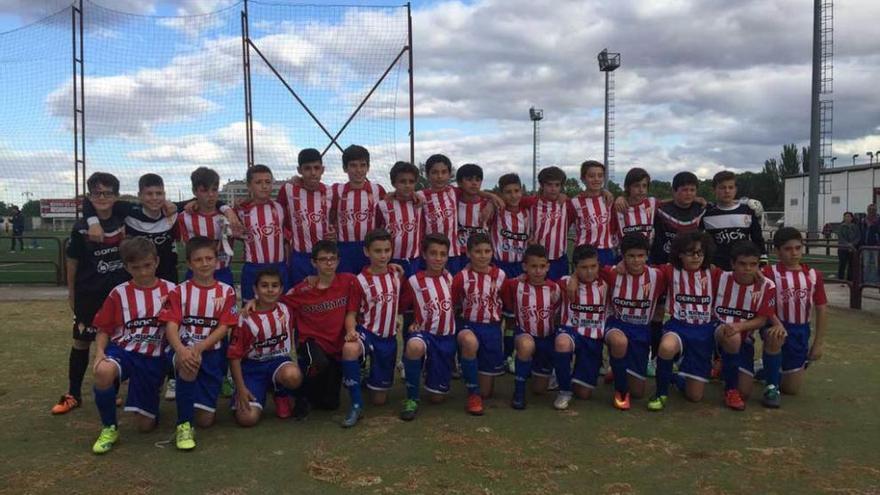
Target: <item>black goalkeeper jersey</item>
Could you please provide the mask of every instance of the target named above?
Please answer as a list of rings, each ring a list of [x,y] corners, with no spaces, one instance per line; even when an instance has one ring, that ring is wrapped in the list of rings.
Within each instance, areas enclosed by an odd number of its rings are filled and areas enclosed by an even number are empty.
[[[712,263],[725,270],[732,270],[732,261],[730,257],[730,249],[737,241],[748,240],[754,243],[760,250],[762,263],[767,261],[766,249],[760,222],[755,213],[747,204],[739,203],[735,206],[730,208],[723,208],[714,204],[710,204],[702,218],[702,228],[712,236],[715,244],[715,249]]]
[[[650,256],[651,265],[658,265],[668,263],[670,250],[672,241],[678,234],[696,231],[700,229],[702,217],[706,211],[704,207],[697,203],[692,203],[688,208],[682,208],[669,201],[659,205],[654,217],[654,236]]]

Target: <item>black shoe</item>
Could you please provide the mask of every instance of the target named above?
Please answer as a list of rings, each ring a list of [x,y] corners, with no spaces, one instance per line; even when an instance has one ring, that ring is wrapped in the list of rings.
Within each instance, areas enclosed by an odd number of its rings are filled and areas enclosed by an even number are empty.
[[[298,397],[295,401],[293,412],[293,418],[298,421],[305,420],[308,416],[311,410],[310,402],[304,397]]]

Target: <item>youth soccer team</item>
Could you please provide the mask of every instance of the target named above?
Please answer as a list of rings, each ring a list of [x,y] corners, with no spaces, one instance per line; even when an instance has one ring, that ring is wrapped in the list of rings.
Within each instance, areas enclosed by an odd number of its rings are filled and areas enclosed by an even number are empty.
[[[714,176],[715,204],[696,196],[698,177],[687,171],[674,176],[672,201],[659,201],[649,195],[650,174],[638,167],[628,170],[621,198],[604,191],[605,165],[596,161],[584,161],[579,172],[586,191],[569,198],[563,192],[566,175],[558,166],[541,169],[537,194],[525,195],[517,174],[501,175],[496,194],[483,189],[483,169],[471,163],[458,167],[451,186],[452,161],[438,153],[425,161],[427,187],[416,192],[421,173],[415,165],[399,161],[389,170],[393,193],[367,179],[371,158],[367,149],[353,144],[344,151],[341,162],[349,182],[328,186],[321,182],[325,167],[319,150],[305,149],[299,152],[297,174],[273,199],[273,173],[266,165],[250,166],[245,177],[250,198],[235,206],[218,201],[219,175],[205,167],[191,173],[194,200],[177,204],[166,201],[162,177],[149,173],[139,179],[139,203],[118,202],[119,182],[112,174],[97,172],[89,177],[84,219],[74,226],[67,252],[70,304],[75,316],[69,363],[69,389],[51,412],[61,415],[79,406],[91,343],[95,341],[94,396],[103,427],[92,451],[107,453],[117,440],[117,395],[120,382],[129,381],[124,410],[135,413],[137,428],[149,432],[158,424],[160,389],[168,376],[175,378],[176,446],[183,451],[196,447],[194,430],[214,424],[223,382],[231,376],[233,417],[241,426],[257,425],[270,394],[278,417],[304,418],[312,408],[338,409],[343,385],[351,398],[342,425],[352,428],[363,415],[362,384],[370,391],[371,404],[385,404],[399,365],[407,392],[399,417],[416,419],[423,387],[430,402],[442,402],[458,369],[466,391],[466,412],[478,416],[511,355],[515,380],[512,408],[526,409],[528,380],[535,395],[546,392],[552,377],[559,384],[553,407],[567,410],[573,397],[588,399],[598,385],[606,347],[610,367],[603,380],[613,384],[613,408],[629,410],[632,400],[646,395],[648,377],[655,376],[656,386],[645,407],[652,412],[666,408],[671,383],[691,401],[700,401],[718,358],[726,407],[743,411],[755,381],[755,336],[762,338],[763,406],[780,407],[780,393],[798,393],[808,362],[821,358],[826,326],[826,299],[821,273],[801,263],[803,243],[799,231],[783,227],[773,237],[778,263],[768,266],[760,224],[753,210],[736,199],[736,176],[728,171]],[[236,238],[244,243],[240,309],[230,268]],[[185,242],[188,273],[178,284],[175,239]],[[576,239],[569,259],[569,233]]]

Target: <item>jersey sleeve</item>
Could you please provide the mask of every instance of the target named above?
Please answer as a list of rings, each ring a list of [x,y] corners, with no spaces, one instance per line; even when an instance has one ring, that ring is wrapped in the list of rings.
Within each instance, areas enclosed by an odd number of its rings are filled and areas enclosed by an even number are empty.
[[[381,229],[385,227],[386,221],[381,205],[384,199],[378,202],[377,201],[374,211],[374,225],[376,229]]]
[[[77,260],[81,260],[85,252],[85,237],[78,231],[75,225],[73,230],[72,230],[66,251],[66,257]]]
[[[515,299],[516,287],[518,280],[514,279],[509,279],[504,282],[501,288],[500,294],[504,310],[510,313],[516,312],[516,303]]]
[[[762,297],[757,312],[758,315],[770,318],[775,315],[775,306],[776,292],[775,285],[767,281],[765,285]]]
[[[453,278],[451,290],[453,304],[456,306],[460,306],[464,298],[464,280],[462,272],[458,272]]]
[[[113,334],[117,328],[123,324],[121,308],[119,302],[119,297],[115,291],[112,291],[103,303],[100,309],[93,319],[92,324],[100,331],[109,335]]]
[[[671,275],[667,275],[665,271],[658,268],[653,268],[657,271],[656,286],[657,284],[656,293],[658,297],[661,295],[666,293]]]
[[[346,311],[350,312],[352,311],[359,312],[362,303],[364,298],[364,293],[363,288],[360,283],[354,283],[350,286]]]
[[[823,305],[827,305],[827,296],[825,291],[823,278],[821,272],[817,270],[813,270],[816,275],[816,279],[814,292],[813,299],[813,304],[817,306]]]
[[[219,324],[223,325],[232,326],[237,325],[239,319],[239,315],[237,309],[237,300],[235,292],[230,288],[225,296],[224,308],[219,318]]]
[[[613,286],[616,280],[617,272],[615,268],[610,266],[602,266],[600,268],[599,275],[600,279],[610,286]]]
[[[402,313],[405,311],[413,309],[415,299],[415,295],[411,285],[410,278],[402,281],[400,292],[399,303],[399,312]]]
[[[383,201],[387,193],[383,186],[381,184],[377,184],[377,187],[378,199]]]
[[[520,207],[524,209],[529,209],[533,207],[536,203],[538,198],[535,194],[530,196],[523,196],[520,201]]]
[[[182,311],[179,287],[169,293],[158,316],[159,321],[167,323],[170,322],[180,323],[182,319]]]
[[[227,359],[241,359],[245,357],[253,342],[253,336],[247,327],[243,318],[241,318],[238,325],[232,330],[230,342],[227,352]]]

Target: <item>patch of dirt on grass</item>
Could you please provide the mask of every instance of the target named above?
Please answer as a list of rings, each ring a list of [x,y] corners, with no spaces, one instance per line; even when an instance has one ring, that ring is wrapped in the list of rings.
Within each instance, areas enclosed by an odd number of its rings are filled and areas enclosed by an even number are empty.
[[[609,483],[602,486],[601,493],[608,495],[628,495],[637,493],[635,489],[628,483]]]

